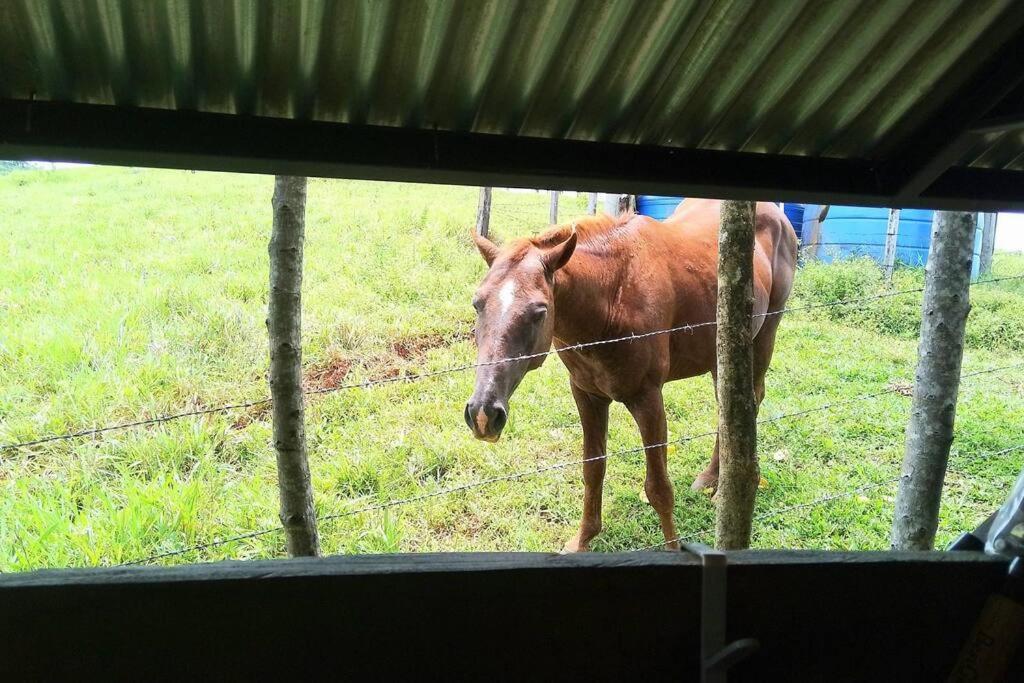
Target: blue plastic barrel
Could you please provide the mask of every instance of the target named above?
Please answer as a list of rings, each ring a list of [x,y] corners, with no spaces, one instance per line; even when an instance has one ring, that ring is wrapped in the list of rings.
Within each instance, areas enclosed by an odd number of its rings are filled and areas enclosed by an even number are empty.
[[[804,221],[805,205],[800,203],[787,203],[783,203],[783,209],[785,214],[790,221],[797,235],[802,235],[802,226]]]
[[[671,196],[647,195],[638,195],[636,199],[638,213],[659,220],[663,220],[669,217],[683,200],[685,197]]]
[[[884,256],[889,210],[884,208],[845,206],[832,205],[821,227],[817,256],[828,263],[833,260],[865,255],[881,263]],[[933,215],[931,210],[905,209],[901,211],[897,239],[896,259],[898,263],[920,267],[926,264],[930,243]],[[979,220],[973,251],[972,279],[976,279],[979,275],[982,228]]]

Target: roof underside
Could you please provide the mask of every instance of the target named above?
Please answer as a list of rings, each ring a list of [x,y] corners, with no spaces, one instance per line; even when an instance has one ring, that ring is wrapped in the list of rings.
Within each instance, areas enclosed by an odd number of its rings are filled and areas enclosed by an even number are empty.
[[[108,162],[428,180],[574,186],[580,189],[644,188],[704,191],[730,196],[773,193],[781,198],[822,199],[827,192],[845,192],[874,204],[1024,207],[1024,137],[1020,83],[1024,76],[1024,4],[1015,0],[888,0],[877,2],[798,0],[685,0],[665,2],[621,0],[404,0],[253,2],[246,0],[170,0],[158,3],[105,0],[6,0],[0,8],[0,156],[40,156]],[[344,151],[324,142],[261,149],[269,132],[293,142],[307,137],[358,148]],[[448,150],[461,144],[512,157],[476,163]],[[390,159],[386,149],[403,142],[428,153],[419,162],[411,152]],[[201,136],[210,128],[223,132],[224,144]],[[361,141],[370,138],[386,147],[375,155]],[[112,134],[111,126],[134,128],[133,135]],[[711,177],[696,177],[695,162]]]

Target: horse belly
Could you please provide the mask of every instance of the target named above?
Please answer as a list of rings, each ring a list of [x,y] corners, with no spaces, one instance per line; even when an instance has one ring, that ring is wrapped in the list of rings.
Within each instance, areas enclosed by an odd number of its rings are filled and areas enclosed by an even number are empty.
[[[716,365],[715,335],[713,325],[687,333],[683,332],[673,334],[670,345],[670,356],[669,373],[664,381],[673,381],[702,375],[712,371]]]
[[[588,393],[624,403],[652,385],[660,385],[666,381],[669,370],[667,345],[663,340],[651,339],[623,342],[619,344],[562,353],[558,354],[569,371],[573,384]]]

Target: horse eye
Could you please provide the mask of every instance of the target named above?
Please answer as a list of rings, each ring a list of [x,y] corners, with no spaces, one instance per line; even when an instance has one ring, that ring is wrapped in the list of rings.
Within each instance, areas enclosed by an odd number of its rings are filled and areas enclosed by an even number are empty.
[[[472,305],[475,310],[479,313],[482,308],[484,303],[482,299],[474,298],[472,301]]]
[[[535,320],[542,320],[547,313],[547,307],[542,305],[534,308],[531,312],[531,314]]]

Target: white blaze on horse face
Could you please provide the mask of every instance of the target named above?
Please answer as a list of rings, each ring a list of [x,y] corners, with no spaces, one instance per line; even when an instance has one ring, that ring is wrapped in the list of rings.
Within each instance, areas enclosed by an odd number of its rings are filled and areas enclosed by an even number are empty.
[[[504,319],[514,300],[516,284],[514,280],[508,280],[502,287],[499,292],[499,298],[501,305],[501,318]]]

